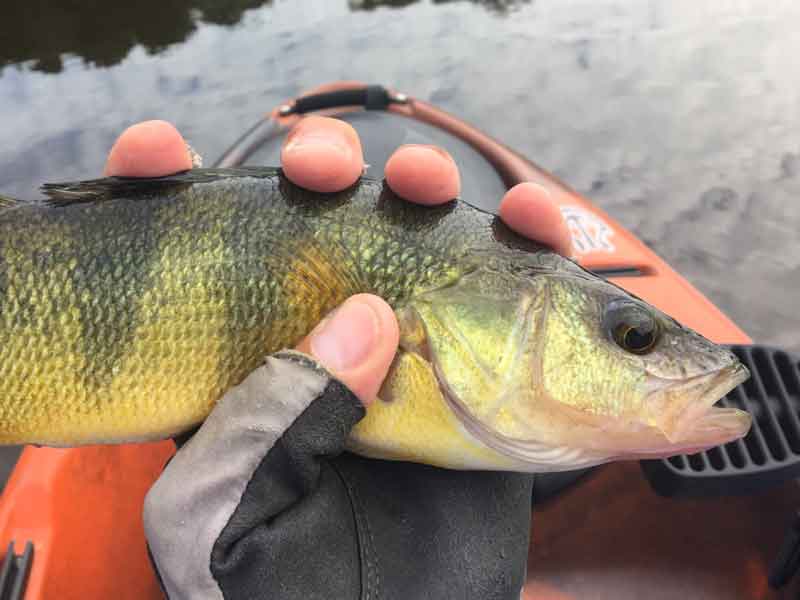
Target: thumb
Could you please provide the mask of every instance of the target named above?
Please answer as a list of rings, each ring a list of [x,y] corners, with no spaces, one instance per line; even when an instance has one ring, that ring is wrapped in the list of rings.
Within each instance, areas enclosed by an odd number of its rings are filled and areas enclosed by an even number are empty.
[[[365,294],[358,294],[350,298],[321,322],[298,346],[298,350],[312,356],[341,381],[366,405],[374,400],[387,373],[397,350],[399,335],[398,325],[393,311],[389,305],[377,296]]]

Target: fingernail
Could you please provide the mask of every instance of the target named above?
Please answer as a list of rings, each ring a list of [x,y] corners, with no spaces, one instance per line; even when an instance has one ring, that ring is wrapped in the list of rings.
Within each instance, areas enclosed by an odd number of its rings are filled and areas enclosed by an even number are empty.
[[[301,128],[289,136],[283,149],[283,152],[288,154],[308,152],[310,149],[312,152],[321,149],[332,150],[349,160],[352,156],[352,148],[347,138],[342,134],[333,130],[324,130],[309,128],[309,131],[305,131]]]
[[[378,340],[380,322],[377,315],[369,304],[358,300],[348,300],[318,326],[317,330],[311,334],[310,347],[312,354],[326,367],[334,371],[345,371],[356,367],[368,357]]]
[[[542,184],[537,182],[530,181],[524,183],[531,188],[536,190],[538,194],[548,199],[552,198],[551,192],[549,188]]]
[[[430,152],[451,162],[454,162],[453,158],[447,151],[440,147],[434,145],[420,144],[405,144],[399,147],[398,151],[402,149],[416,149],[420,150]]]

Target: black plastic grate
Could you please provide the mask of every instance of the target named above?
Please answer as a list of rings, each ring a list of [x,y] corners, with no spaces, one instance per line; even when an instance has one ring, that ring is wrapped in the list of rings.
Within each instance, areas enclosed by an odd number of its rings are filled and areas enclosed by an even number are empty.
[[[780,349],[757,345],[739,345],[729,347],[751,371],[751,378],[719,401],[718,406],[741,408],[753,416],[753,427],[744,439],[688,456],[676,456],[668,459],[641,461],[642,469],[653,487],[659,494],[667,496],[682,496],[749,493],[800,476],[800,359]]]
[[[12,540],[8,546],[0,571],[0,600],[21,600],[24,598],[25,588],[32,563],[34,546],[30,541],[26,542],[23,553],[19,555],[15,553],[15,545]]]

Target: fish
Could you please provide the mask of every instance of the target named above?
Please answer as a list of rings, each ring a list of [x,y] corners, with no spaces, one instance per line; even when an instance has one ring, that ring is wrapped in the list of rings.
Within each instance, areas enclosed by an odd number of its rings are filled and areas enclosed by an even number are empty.
[[[746,411],[712,406],[750,374],[729,350],[708,340],[642,300],[544,246],[516,234],[495,215],[457,199],[437,207],[421,206],[400,200],[383,181],[363,178],[341,193],[317,194],[293,185],[277,167],[246,167],[231,169],[195,169],[160,178],[108,178],[42,185],[44,198],[34,201],[0,200],[0,443],[65,447],[165,440],[201,425],[221,397],[277,351],[294,347],[323,317],[354,293],[373,293],[385,299],[397,314],[401,343],[379,395],[349,435],[347,449],[367,457],[418,462],[451,469],[538,472],[569,470],[618,460],[672,456],[728,442],[746,435],[752,421]]]

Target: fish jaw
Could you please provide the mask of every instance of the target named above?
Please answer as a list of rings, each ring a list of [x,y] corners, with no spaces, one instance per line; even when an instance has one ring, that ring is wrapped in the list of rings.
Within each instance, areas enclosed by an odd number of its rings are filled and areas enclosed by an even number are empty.
[[[514,461],[516,470],[537,473],[569,470],[588,467],[614,461],[668,458],[680,454],[692,454],[742,438],[749,432],[753,418],[740,409],[714,406],[717,401],[749,378],[749,370],[738,362],[715,372],[680,384],[672,383],[669,387],[670,394],[684,394],[684,409],[676,419],[665,419],[658,425],[628,423],[628,432],[618,424],[602,417],[585,419],[568,407],[564,413],[580,432],[583,441],[593,438],[601,443],[583,445],[571,436],[564,435],[563,443],[545,442],[534,439],[514,439],[503,435],[472,417],[446,383],[442,384],[444,396],[454,414],[458,416],[466,430],[477,440]]]
[[[752,419],[749,414],[738,409],[714,406],[716,402],[749,378],[750,374],[747,368],[738,361],[716,371],[678,383],[666,383],[653,378],[647,382],[652,391],[647,398],[647,404],[654,408],[667,403],[681,409],[663,412],[656,409],[657,416],[652,420],[656,428],[661,432],[668,443],[676,449],[689,445],[692,449],[707,448],[726,443],[745,436],[750,428]]]
[[[496,451],[471,434],[464,426],[445,400],[431,364],[416,352],[400,351],[397,356],[380,391],[379,398],[367,407],[366,416],[352,429],[347,445],[348,450],[366,457],[384,460],[417,462],[455,470],[479,470],[526,471],[525,465],[504,453]]]

